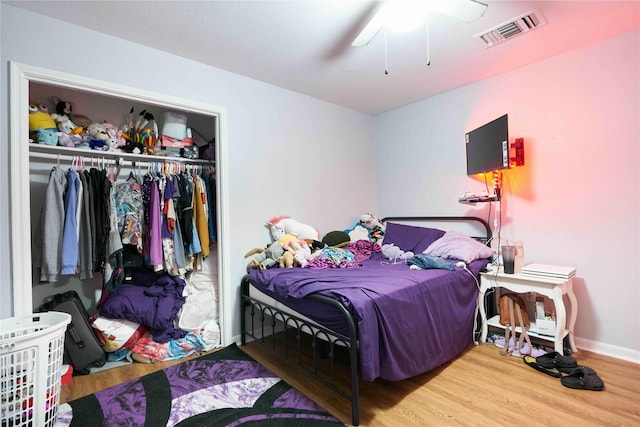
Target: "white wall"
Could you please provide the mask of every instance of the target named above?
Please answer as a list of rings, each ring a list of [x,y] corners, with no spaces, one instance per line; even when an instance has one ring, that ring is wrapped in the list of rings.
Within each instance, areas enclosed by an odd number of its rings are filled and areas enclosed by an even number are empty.
[[[489,204],[473,206],[459,204],[456,197],[465,191],[483,191],[484,184],[465,175],[464,133],[508,112],[511,141],[517,136],[525,139],[525,166],[504,173],[505,198],[502,204],[503,238],[524,240],[526,261],[575,266],[578,270],[574,285],[579,305],[576,333],[578,346],[640,361],[640,187],[640,31],[630,33],[520,69],[505,75],[445,93],[374,117],[377,152],[378,211],[382,216],[402,210],[402,214],[475,214],[486,218]]]
[[[375,186],[372,120],[370,116],[152,49],[1,4],[1,61],[2,67],[0,152],[7,153],[9,145],[28,142],[9,141],[7,81],[8,61],[14,61],[224,107],[227,111],[230,234],[231,284],[237,287],[247,265],[243,255],[248,249],[269,243],[269,235],[264,223],[275,215],[289,215],[315,226],[323,233],[352,226],[359,214],[376,208]],[[0,316],[11,316],[11,283],[8,156],[0,155]],[[345,172],[368,184],[355,187],[342,185]],[[239,293],[235,287],[226,293],[235,299],[231,307],[239,307]],[[234,315],[233,334],[239,334],[239,317]],[[59,50],[59,40],[73,41],[72,45]]]

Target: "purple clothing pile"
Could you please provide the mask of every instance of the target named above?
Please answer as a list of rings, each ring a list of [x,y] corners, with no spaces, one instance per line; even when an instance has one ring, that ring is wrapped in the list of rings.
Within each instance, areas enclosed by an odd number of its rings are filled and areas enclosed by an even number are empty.
[[[156,342],[165,343],[173,339],[178,339],[186,336],[186,331],[174,327],[174,319],[186,300],[182,295],[186,283],[182,278],[164,273],[157,274],[144,268],[133,271],[132,277],[119,286],[108,297],[100,309],[100,314],[109,318],[130,320],[146,326]]]

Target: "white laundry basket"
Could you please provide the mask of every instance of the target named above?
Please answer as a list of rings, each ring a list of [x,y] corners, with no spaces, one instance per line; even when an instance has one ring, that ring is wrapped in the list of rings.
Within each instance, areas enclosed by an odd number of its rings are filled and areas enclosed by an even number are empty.
[[[58,312],[46,312],[0,320],[0,407],[1,427],[50,427],[55,424],[61,385],[61,369],[63,360],[65,331],[72,318],[69,314]]]

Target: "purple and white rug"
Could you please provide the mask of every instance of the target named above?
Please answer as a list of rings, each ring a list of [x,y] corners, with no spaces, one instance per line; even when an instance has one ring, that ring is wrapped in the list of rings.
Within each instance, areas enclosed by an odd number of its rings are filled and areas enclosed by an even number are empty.
[[[131,426],[178,426],[182,427],[225,426],[285,427],[344,426],[341,422],[232,344],[221,350],[112,387],[59,406],[56,427]]]

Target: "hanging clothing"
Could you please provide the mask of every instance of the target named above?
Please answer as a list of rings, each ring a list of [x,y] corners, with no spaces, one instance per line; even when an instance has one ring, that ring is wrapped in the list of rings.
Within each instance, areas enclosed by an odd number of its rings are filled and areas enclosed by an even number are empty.
[[[181,230],[179,221],[176,221],[175,225],[175,229],[173,233],[173,241],[174,255],[177,268],[180,276],[185,276],[186,270],[185,249]]]
[[[64,209],[64,193],[66,185],[66,177],[64,172],[59,168],[54,167],[50,174],[46,190],[45,198],[40,217],[40,232],[36,235],[40,238],[34,242],[34,264],[40,268],[40,280],[44,282],[56,282],[60,273],[61,267],[62,234],[64,227],[65,214]]]
[[[88,197],[88,207],[89,225],[91,232],[91,234],[89,242],[91,246],[91,271],[94,272],[97,261],[97,249],[98,245],[97,240],[96,221],[95,204],[95,186],[93,182],[94,178],[89,170],[84,170],[83,174],[87,183]]]
[[[109,232],[106,243],[105,254],[106,256],[104,266],[104,278],[105,286],[108,291],[114,291],[124,280],[123,251],[122,241],[118,227],[118,217],[116,209],[116,192],[110,180],[105,181],[105,191],[109,191],[109,198],[107,207],[109,214]]]
[[[95,168],[90,169],[92,185],[94,191],[94,195],[93,199],[94,203],[95,227],[95,245],[94,249],[95,257],[94,272],[99,272],[103,271],[105,259],[105,252],[109,229],[107,202],[109,198],[109,192],[105,190],[105,182],[107,181],[106,170],[99,170]]]
[[[79,252],[78,261],[78,273],[81,280],[87,279],[93,277],[93,258],[92,235],[90,212],[90,193],[89,184],[85,173],[82,171],[77,174],[82,186],[82,199],[79,226],[79,241],[78,248]]]
[[[78,260],[77,229],[76,215],[77,193],[77,173],[70,168],[66,174],[67,182],[64,199],[65,217],[62,240],[61,269],[60,274],[67,275],[75,274]]]
[[[149,188],[148,221],[149,262],[153,267],[155,269],[163,266],[161,227],[161,221],[160,202],[159,191],[156,179],[153,177],[149,177]]]
[[[59,168],[52,168],[40,222],[40,230],[34,237],[34,263],[40,270],[41,281],[56,281],[59,274],[79,274],[81,279],[92,277],[94,272],[102,272],[105,287],[112,291],[121,284],[124,276],[125,252],[129,258],[137,252],[141,255],[140,262],[156,271],[164,270],[171,276],[184,276],[188,272],[200,267],[210,250],[212,212],[210,208],[212,198],[207,187],[208,178],[192,173],[184,172],[174,175],[166,173],[149,173],[139,179],[132,172],[127,180],[113,182],[114,177],[105,170],[94,168],[82,171],[70,169],[65,173]]]
[[[214,243],[217,241],[216,218],[216,194],[215,173],[211,172],[204,172],[202,175],[203,181],[204,181],[207,193],[208,209],[209,213],[208,218],[208,226],[210,243]]]
[[[199,176],[195,175],[193,177],[194,193],[194,215],[194,221],[203,257],[209,256],[209,235],[207,214],[208,210],[205,209],[206,203],[206,193],[204,183]]]
[[[120,181],[115,184],[115,202],[118,227],[122,240],[123,244],[135,245],[141,254],[143,250],[142,234],[143,208],[142,188],[135,178],[131,176],[125,181]]]
[[[188,175],[183,172],[176,176],[178,185],[176,187],[179,193],[179,199],[178,199],[175,207],[183,237],[185,249],[191,246],[193,223],[193,189]]]

